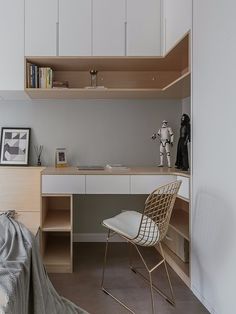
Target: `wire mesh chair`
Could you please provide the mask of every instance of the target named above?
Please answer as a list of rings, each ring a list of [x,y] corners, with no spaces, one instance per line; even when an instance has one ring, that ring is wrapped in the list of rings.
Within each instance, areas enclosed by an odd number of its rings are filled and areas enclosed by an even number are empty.
[[[125,304],[109,292],[104,286],[105,271],[107,262],[107,255],[109,239],[114,235],[117,234],[122,237],[136,249],[149,275],[148,279],[139,272],[132,264],[132,257],[130,257],[130,266],[131,270],[140,275],[150,284],[152,312],[154,314],[155,311],[153,289],[157,292],[169,302],[173,305],[175,305],[173,290],[161,242],[165,237],[167,232],[172,211],[181,182],[180,180],[162,186],[153,191],[146,199],[144,209],[142,214],[135,211],[126,211],[112,218],[104,220],[101,224],[108,229],[108,232],[105,251],[101,286],[103,291],[125,308],[132,313],[136,313]],[[152,277],[152,272],[164,263],[166,273],[170,289],[171,299],[157,287],[153,284]],[[162,258],[160,262],[150,269],[149,268],[138,246],[149,247],[155,246],[159,245]]]

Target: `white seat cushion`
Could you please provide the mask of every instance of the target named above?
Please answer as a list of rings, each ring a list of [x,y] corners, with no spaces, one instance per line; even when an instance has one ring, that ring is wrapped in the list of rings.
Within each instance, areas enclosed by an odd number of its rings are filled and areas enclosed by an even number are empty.
[[[121,235],[122,235],[131,240],[135,243],[144,246],[150,246],[155,245],[158,240],[159,236],[159,232],[158,227],[154,222],[154,221],[149,218],[145,216],[145,223],[148,227],[145,232],[138,236],[139,229],[142,217],[141,213],[134,211],[126,211],[109,219],[104,220],[103,223],[104,226]]]

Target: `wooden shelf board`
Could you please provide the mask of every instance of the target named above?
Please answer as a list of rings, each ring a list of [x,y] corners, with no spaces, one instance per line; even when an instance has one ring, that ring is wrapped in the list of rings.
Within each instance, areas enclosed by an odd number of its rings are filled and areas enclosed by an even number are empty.
[[[67,210],[48,210],[46,215],[45,220],[42,226],[42,230],[45,231],[71,231],[72,226],[71,228],[70,210],[69,209]]]
[[[162,242],[162,245],[167,263],[170,265],[170,266],[184,282],[189,288],[190,286],[189,265],[189,263],[185,263],[176,255],[164,244]],[[160,251],[159,246],[156,246],[157,250]]]
[[[187,240],[189,241],[190,240],[189,235],[189,214],[185,211],[181,209],[176,209],[174,210],[173,210],[170,222],[170,227],[173,228],[173,229]]]
[[[133,89],[117,88],[91,89],[79,88],[57,89],[46,89],[28,88],[25,90],[32,99],[114,99],[112,98],[121,99],[159,99],[157,98],[166,99],[172,99],[170,98],[178,99],[187,98],[190,94],[190,73],[188,72],[186,73],[163,89],[147,88],[137,88]]]

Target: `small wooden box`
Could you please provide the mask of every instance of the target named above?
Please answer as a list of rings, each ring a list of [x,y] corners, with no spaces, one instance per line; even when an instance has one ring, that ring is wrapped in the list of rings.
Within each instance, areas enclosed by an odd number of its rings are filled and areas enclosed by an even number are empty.
[[[167,236],[163,241],[168,248],[172,251],[184,262],[189,262],[189,241],[187,240],[178,233],[173,229],[170,226],[167,233]]]

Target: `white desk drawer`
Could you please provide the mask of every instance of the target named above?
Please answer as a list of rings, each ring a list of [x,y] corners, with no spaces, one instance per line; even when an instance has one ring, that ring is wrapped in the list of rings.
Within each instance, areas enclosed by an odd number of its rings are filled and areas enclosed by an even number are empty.
[[[86,194],[130,194],[130,176],[128,175],[87,175],[86,178]]]
[[[180,187],[178,195],[183,197],[187,199],[189,199],[189,178],[181,176],[177,176],[177,179],[182,181],[182,183]]]
[[[167,184],[176,180],[176,176],[172,175],[131,175],[131,194],[149,194],[154,190],[160,186],[166,184]]]
[[[43,175],[42,178],[42,193],[55,194],[85,194],[85,175]]]

